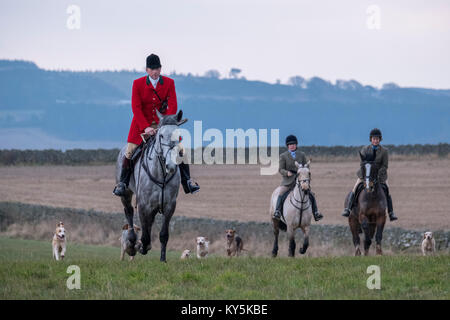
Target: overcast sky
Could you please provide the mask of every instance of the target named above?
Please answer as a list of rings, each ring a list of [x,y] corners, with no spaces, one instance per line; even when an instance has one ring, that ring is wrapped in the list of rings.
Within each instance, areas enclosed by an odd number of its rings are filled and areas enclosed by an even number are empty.
[[[278,79],[285,84],[290,76],[300,75],[306,78],[317,76],[333,82],[337,79],[352,79],[378,87],[387,82],[394,82],[400,85],[450,89],[450,0],[419,1],[313,0],[308,1],[290,0],[141,0],[114,1],[110,0],[0,0],[0,59],[24,59],[36,62],[39,67],[49,69],[91,70],[144,69],[146,56],[153,52],[160,56],[164,73],[176,72],[201,74],[210,69],[217,69],[225,77],[231,67],[242,69],[242,75],[251,80],[261,80],[273,83]],[[69,5],[75,5],[80,9],[79,21],[75,10],[68,13]]]

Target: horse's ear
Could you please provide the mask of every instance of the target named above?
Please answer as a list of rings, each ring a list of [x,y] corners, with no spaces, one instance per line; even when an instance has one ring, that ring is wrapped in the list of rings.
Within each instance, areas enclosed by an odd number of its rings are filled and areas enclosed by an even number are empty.
[[[309,168],[311,161],[311,157],[306,164],[307,167]]]
[[[156,112],[157,115],[160,120],[165,116],[161,113],[159,111],[157,108],[155,108]]]
[[[302,166],[296,161],[295,160],[295,164],[297,168],[300,168]]]
[[[179,110],[176,116],[176,117],[177,122],[181,122],[179,121],[181,120],[183,115],[183,111],[181,110]]]
[[[178,127],[179,126],[187,122],[189,120],[187,119],[182,119],[183,113],[181,109],[177,114],[176,117]]]

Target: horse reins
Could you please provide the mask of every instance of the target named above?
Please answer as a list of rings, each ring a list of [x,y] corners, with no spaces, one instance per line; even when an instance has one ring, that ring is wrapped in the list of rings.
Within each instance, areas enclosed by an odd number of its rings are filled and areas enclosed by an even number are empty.
[[[164,198],[164,191],[165,187],[172,179],[176,174],[176,172],[167,179],[167,173],[164,169],[167,155],[175,146],[175,144],[166,144],[161,141],[161,135],[158,135],[160,148],[160,151],[155,151],[160,165],[162,170],[163,176],[163,181],[157,180],[151,173],[144,159],[148,157],[143,158],[144,153],[149,150],[148,148],[148,144],[144,144],[144,149],[141,155],[141,160],[139,168],[138,178],[136,190],[136,208],[138,203],[137,199],[138,195],[138,189],[140,177],[140,168],[143,167],[145,171],[148,175],[151,181],[161,188],[162,192],[160,207],[161,214],[164,214],[163,210]],[[156,141],[152,145],[148,159],[152,160],[151,155],[152,152],[156,143]],[[169,148],[165,155],[163,153],[162,146],[169,146]]]
[[[294,192],[290,198],[290,202],[296,209],[300,211],[300,218],[299,223],[301,224],[302,219],[303,211],[308,209],[311,205],[310,203],[307,207],[304,207],[304,203],[305,205],[308,201],[308,198],[306,198],[306,193],[302,192],[300,189],[300,184],[298,180],[297,179],[296,186],[299,190],[299,191],[301,198],[300,200],[299,200],[295,198],[295,194]],[[305,180],[301,180],[301,182],[306,181],[310,181],[310,179],[303,179]],[[293,203],[293,202],[294,199],[297,204],[300,204],[299,208],[296,204]]]

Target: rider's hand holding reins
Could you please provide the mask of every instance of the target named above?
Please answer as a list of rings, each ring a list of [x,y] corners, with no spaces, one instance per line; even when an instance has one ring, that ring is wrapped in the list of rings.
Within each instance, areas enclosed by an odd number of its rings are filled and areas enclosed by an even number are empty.
[[[146,129],[145,127],[144,134],[147,135],[155,135],[157,130],[151,127],[147,127]]]
[[[147,139],[151,136],[155,135],[157,133],[157,129],[155,129],[151,127],[147,127],[144,131],[144,133],[141,133],[141,137],[145,143]]]

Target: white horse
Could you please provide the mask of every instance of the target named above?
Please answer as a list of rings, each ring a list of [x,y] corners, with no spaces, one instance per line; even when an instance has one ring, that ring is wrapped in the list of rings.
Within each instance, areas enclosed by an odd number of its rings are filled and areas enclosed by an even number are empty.
[[[287,231],[289,242],[289,257],[294,257],[296,244],[295,241],[295,232],[297,228],[301,228],[304,234],[304,238],[303,247],[299,250],[300,254],[305,254],[309,244],[309,233],[311,221],[313,215],[308,193],[310,190],[310,178],[311,176],[309,167],[310,161],[304,165],[295,162],[298,170],[297,171],[296,185],[286,198],[283,207],[281,220],[274,219],[273,216],[280,191],[280,187],[277,187],[272,194],[270,205],[270,218],[272,222],[274,235],[275,237],[272,253],[272,257],[276,257],[278,253],[278,242],[279,230]]]

